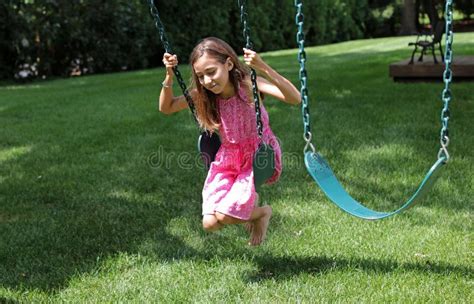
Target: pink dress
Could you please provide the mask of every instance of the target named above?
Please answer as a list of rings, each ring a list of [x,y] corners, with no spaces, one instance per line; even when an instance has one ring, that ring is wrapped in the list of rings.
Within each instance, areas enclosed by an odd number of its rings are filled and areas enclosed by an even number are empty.
[[[248,220],[253,210],[255,201],[257,196],[254,182],[252,164],[254,154],[259,144],[259,140],[256,125],[256,117],[253,103],[249,104],[245,90],[241,87],[236,95],[227,99],[216,98],[221,124],[219,130],[221,141],[221,146],[214,160],[211,164],[203,189],[203,215],[218,212],[243,220]],[[276,168],[274,173],[267,183],[273,183],[277,181],[281,173],[282,168],[280,144],[270,128],[268,115],[262,103],[261,108],[261,114],[263,126],[263,138],[264,142],[271,145],[275,152],[275,162]]]

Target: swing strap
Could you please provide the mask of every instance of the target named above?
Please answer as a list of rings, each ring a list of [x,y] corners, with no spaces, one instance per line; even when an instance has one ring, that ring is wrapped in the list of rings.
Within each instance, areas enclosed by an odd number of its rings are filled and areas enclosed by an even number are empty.
[[[451,98],[451,92],[449,87],[452,79],[451,65],[452,59],[452,52],[453,32],[452,23],[453,19],[452,6],[452,0],[446,0],[445,12],[446,26],[445,30],[446,34],[445,69],[443,76],[445,87],[442,93],[442,98],[444,105],[441,115],[442,129],[441,127],[440,142],[441,146],[438,153],[438,159],[429,170],[413,195],[399,208],[390,212],[381,212],[375,211],[366,207],[351,197],[345,190],[339,182],[327,162],[315,149],[311,141],[312,136],[310,126],[309,102],[308,97],[306,64],[306,54],[304,50],[304,42],[303,23],[304,17],[302,11],[302,0],[295,0],[295,5],[297,9],[296,20],[296,24],[298,28],[297,36],[297,42],[299,47],[298,60],[300,64],[300,77],[302,105],[302,111],[304,127],[304,137],[306,144],[304,150],[305,164],[309,173],[330,200],[343,210],[352,215],[362,219],[373,220],[385,218],[398,213],[408,208],[423,197],[435,183],[443,166],[449,159],[449,155],[447,148],[449,141],[448,133],[449,105]]]

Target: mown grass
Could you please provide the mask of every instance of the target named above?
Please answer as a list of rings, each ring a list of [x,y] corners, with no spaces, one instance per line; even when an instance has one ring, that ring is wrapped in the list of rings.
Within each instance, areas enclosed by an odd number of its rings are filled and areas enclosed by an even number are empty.
[[[201,189],[205,175],[196,157],[196,130],[187,111],[166,117],[156,111],[156,99],[159,93],[163,69],[143,71],[40,82],[24,85],[2,85],[0,89],[0,302],[338,302],[473,302],[473,146],[474,88],[470,82],[454,83],[450,125],[452,159],[428,197],[407,212],[382,221],[370,222],[360,220],[343,213],[326,199],[304,168],[302,154],[304,145],[300,109],[270,99],[265,101],[273,129],[281,141],[286,163],[280,183],[262,189],[261,198],[273,206],[274,214],[267,242],[257,249],[246,246],[248,237],[242,227],[234,226],[215,234],[202,232],[200,220]],[[307,49],[311,104],[311,119],[316,146],[329,160],[340,179],[354,196],[373,208],[384,210],[395,209],[408,198],[436,158],[439,146],[442,83],[394,83],[388,76],[388,64],[408,57],[411,50],[405,46],[414,37],[405,37],[348,42]],[[265,60],[296,83],[298,75],[295,49],[263,54]],[[454,53],[474,55],[474,34],[457,34]]]

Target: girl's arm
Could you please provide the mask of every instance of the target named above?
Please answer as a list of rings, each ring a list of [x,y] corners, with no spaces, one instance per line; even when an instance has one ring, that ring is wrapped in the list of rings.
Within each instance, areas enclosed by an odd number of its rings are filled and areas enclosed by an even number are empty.
[[[165,79],[162,84],[162,87],[159,99],[159,111],[165,114],[171,114],[182,110],[188,108],[188,105],[184,96],[184,95],[179,96],[175,97],[173,94],[173,88],[172,88],[174,72],[172,68],[178,64],[177,56],[165,53],[163,57],[163,62],[166,67],[166,74]]]
[[[296,105],[301,103],[301,98],[299,90],[287,79],[278,73],[266,63],[261,58],[256,52],[244,48],[244,59],[245,63],[259,72],[264,78],[260,77],[257,78],[257,84],[259,89],[262,93],[267,94],[287,103]]]

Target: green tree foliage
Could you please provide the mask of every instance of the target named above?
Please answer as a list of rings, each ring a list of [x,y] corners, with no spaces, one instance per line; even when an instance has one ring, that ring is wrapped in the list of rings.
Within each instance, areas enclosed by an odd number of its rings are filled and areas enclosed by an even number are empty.
[[[4,1],[0,2],[0,79],[9,78],[13,76],[15,67],[23,58],[19,57],[23,55],[23,49],[27,49],[27,41],[24,33],[28,32],[28,24],[24,17],[19,12],[23,1],[16,0],[18,1]]]
[[[130,69],[143,68],[158,63],[154,58],[154,50],[158,49],[158,44],[147,6],[140,0],[89,0],[71,1],[49,0],[11,0],[0,4],[0,25],[2,38],[0,42],[0,57],[1,63],[0,77],[4,78],[13,76],[15,70],[21,69],[23,64],[27,64],[39,76],[65,76],[74,73],[96,73]]]
[[[0,2],[0,78],[12,78],[20,69],[30,68],[32,77],[64,76],[145,68],[156,66],[161,62],[162,52],[158,34],[149,12],[147,0],[5,0]],[[306,45],[330,43],[358,38],[393,35],[401,0],[317,0],[304,2]],[[240,11],[235,0],[210,1],[182,0],[155,0],[174,50],[179,56],[182,63],[187,62],[187,57],[198,40],[207,36],[215,36],[227,41],[240,53],[244,45],[240,20]],[[294,0],[248,0],[249,19],[254,46],[257,51],[264,51],[296,47]]]
[[[467,19],[471,19],[471,15],[474,14],[474,4],[473,0],[456,0],[454,3],[456,8],[459,9],[464,15],[466,20]]]

